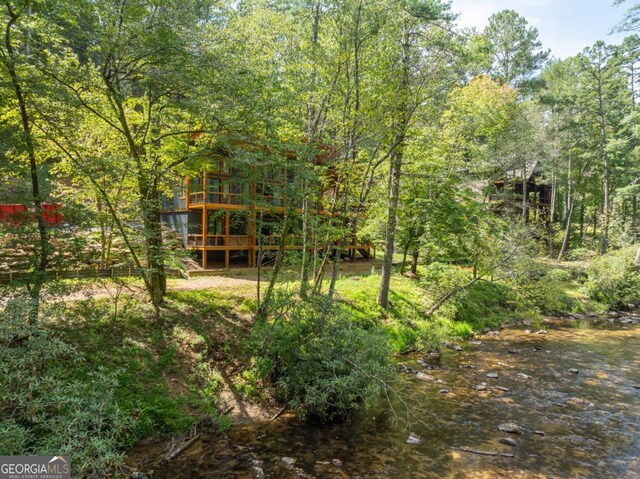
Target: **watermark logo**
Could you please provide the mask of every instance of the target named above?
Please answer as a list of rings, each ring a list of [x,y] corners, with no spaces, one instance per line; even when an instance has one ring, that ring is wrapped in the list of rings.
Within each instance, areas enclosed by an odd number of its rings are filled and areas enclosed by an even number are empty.
[[[0,479],[71,479],[71,459],[67,456],[0,456]]]

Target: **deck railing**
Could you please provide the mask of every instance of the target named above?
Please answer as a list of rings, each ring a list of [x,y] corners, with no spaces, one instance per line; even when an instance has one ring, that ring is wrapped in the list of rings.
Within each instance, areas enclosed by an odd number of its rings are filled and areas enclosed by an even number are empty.
[[[209,193],[201,192],[195,192],[189,194],[189,204],[194,205],[201,205],[205,202],[205,198],[207,204],[232,205],[248,205],[251,203],[250,199],[247,195],[240,193],[225,193],[213,192]],[[280,196],[260,195],[256,195],[253,203],[257,206],[265,205],[273,207],[283,207],[285,202],[284,197]]]
[[[228,237],[225,235],[206,235],[206,247],[212,247],[221,246],[236,247],[240,246],[249,247],[249,235],[229,235]],[[194,247],[198,248],[203,247],[203,234],[191,234],[187,236],[187,243],[188,247]]]

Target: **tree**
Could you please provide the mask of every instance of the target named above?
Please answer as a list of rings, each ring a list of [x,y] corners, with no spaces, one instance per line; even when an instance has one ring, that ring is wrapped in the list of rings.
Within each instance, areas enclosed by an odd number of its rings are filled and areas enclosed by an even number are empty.
[[[542,50],[542,44],[538,38],[538,32],[536,28],[528,26],[526,19],[513,10],[504,10],[491,16],[488,24],[484,31],[484,35],[489,41],[491,45],[491,60],[490,75],[504,84],[508,84],[520,88],[526,87],[533,77],[540,69],[549,56],[549,50]]]
[[[408,132],[417,109],[424,107],[423,103],[430,99],[428,106],[433,107],[434,89],[437,75],[442,73],[442,64],[435,63],[430,65],[431,56],[438,57],[439,45],[432,36],[430,40],[431,23],[437,20],[445,20],[449,18],[444,4],[438,1],[416,2],[402,3],[389,35],[389,47],[393,53],[392,61],[394,66],[390,71],[390,84],[393,88],[392,93],[390,136],[390,144],[388,151],[390,157],[385,245],[378,302],[385,309],[389,309],[389,293],[393,259],[395,248],[395,238],[403,158]],[[426,54],[431,49],[432,55]]]
[[[14,135],[19,146],[19,156],[24,158],[28,165],[28,175],[30,179],[31,195],[31,203],[33,204],[38,233],[38,240],[36,244],[36,260],[31,281],[27,286],[31,300],[29,319],[32,324],[37,321],[40,305],[40,296],[51,252],[51,246],[42,208],[43,198],[38,170],[43,159],[38,157],[40,147],[34,135],[33,129],[34,117],[36,116],[31,99],[35,95],[38,84],[35,80],[32,49],[40,47],[32,44],[33,35],[32,24],[38,25],[40,19],[38,14],[43,13],[45,6],[38,3],[34,4],[30,1],[18,2],[7,1],[1,15],[5,40],[0,45],[0,64],[2,68],[2,80],[6,80],[12,92],[12,99],[7,98],[6,108],[13,110],[17,114],[9,116],[15,125]],[[36,32],[38,37],[45,36],[43,32]]]
[[[199,78],[197,66],[200,33],[205,27],[211,13],[205,3],[168,1],[152,6],[143,1],[119,2],[100,1],[82,3],[82,19],[76,17],[71,30],[67,34],[67,49],[51,55],[44,71],[62,88],[65,96],[62,104],[72,110],[67,116],[67,129],[64,133],[59,126],[60,113],[52,114],[47,125],[48,138],[77,165],[87,156],[125,162],[129,174],[134,179],[141,217],[145,264],[138,259],[131,242],[127,240],[124,226],[106,191],[101,190],[92,176],[91,181],[101,193],[138,266],[143,269],[143,278],[152,303],[157,309],[162,302],[166,287],[163,244],[160,219],[161,193],[166,176],[189,157],[183,153],[191,134],[201,130],[200,123],[190,116],[194,103],[195,81]],[[89,125],[94,122],[101,124],[101,137],[88,141],[77,138],[77,120]],[[117,153],[106,158],[102,153],[106,149]],[[175,142],[182,142],[182,153]]]

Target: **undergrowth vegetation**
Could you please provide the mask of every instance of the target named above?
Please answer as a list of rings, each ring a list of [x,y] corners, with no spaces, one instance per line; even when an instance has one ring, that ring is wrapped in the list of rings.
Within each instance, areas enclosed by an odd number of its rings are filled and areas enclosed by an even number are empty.
[[[622,250],[593,261],[588,268],[565,263],[526,262],[499,277],[487,276],[454,294],[430,316],[426,314],[442,295],[469,282],[473,272],[468,268],[438,263],[419,267],[417,276],[394,275],[389,311],[380,307],[375,299],[380,277],[376,271],[342,276],[337,282],[335,299],[315,294],[304,301],[294,294],[295,284],[285,281],[278,284],[268,318],[253,324],[256,305],[252,290],[206,290],[169,292],[159,320],[150,305],[133,295],[121,293],[49,302],[39,323],[31,326],[25,315],[24,296],[14,294],[0,311],[0,449],[9,454],[71,454],[76,477],[100,477],[122,464],[124,452],[143,438],[181,435],[205,426],[224,431],[230,420],[221,414],[220,392],[223,387],[233,387],[251,401],[278,399],[302,418],[339,419],[374,402],[394,379],[393,353],[439,349],[445,343],[506,324],[525,320],[535,323],[546,314],[598,312],[640,302],[640,278],[632,263],[633,250]]]
[[[390,351],[384,333],[378,326],[371,324],[365,325],[354,322],[344,310],[325,297],[315,297],[305,301],[295,301],[286,293],[276,298],[276,303],[283,303],[279,316],[270,321],[259,324],[254,333],[258,356],[254,363],[259,378],[273,385],[276,398],[285,403],[301,418],[317,418],[328,421],[344,416],[361,407],[365,407],[380,396],[381,391],[392,377],[394,370],[390,362]]]

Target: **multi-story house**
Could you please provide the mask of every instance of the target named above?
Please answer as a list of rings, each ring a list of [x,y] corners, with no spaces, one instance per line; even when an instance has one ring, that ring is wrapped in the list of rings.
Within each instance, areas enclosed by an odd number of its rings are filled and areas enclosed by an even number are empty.
[[[208,167],[194,175],[183,177],[178,187],[174,188],[173,195],[166,203],[161,215],[164,224],[178,233],[185,249],[200,252],[202,268],[239,266],[243,264],[249,267],[257,266],[258,251],[276,251],[281,245],[281,236],[278,231],[286,211],[301,211],[301,204],[292,204],[294,200],[286,197],[286,183],[293,181],[293,173],[279,168],[267,169],[250,179],[234,166],[229,154],[214,155],[208,162]],[[347,245],[341,245],[341,249],[354,261],[358,255],[367,259],[371,256],[371,244],[367,241],[359,241],[355,232]],[[298,229],[287,236],[284,247],[288,250],[302,250],[302,238]],[[335,194],[331,185],[324,189],[318,186],[318,196],[313,209],[315,214],[329,214],[322,209],[320,198]],[[319,161],[326,161],[326,156]]]

